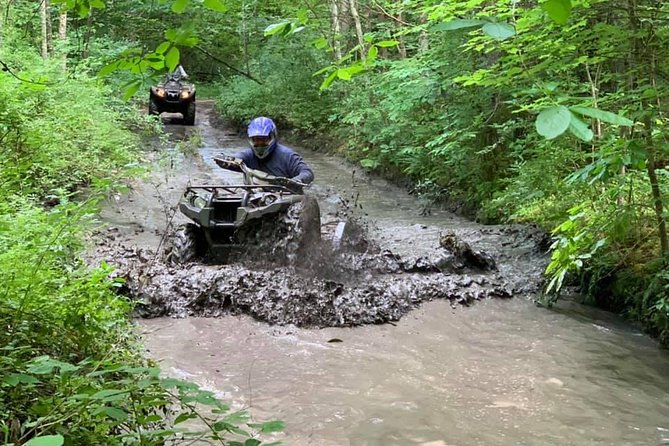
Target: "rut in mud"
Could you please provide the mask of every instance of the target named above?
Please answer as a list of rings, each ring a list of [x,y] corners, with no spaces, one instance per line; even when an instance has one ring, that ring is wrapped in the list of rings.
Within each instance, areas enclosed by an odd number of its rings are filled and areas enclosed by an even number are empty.
[[[96,258],[119,266],[116,274],[126,280],[122,291],[137,301],[136,314],[142,317],[173,316],[216,316],[245,313],[272,324],[325,327],[383,323],[398,320],[422,302],[438,299],[448,299],[454,304],[467,304],[480,299],[499,297],[504,298],[535,293],[542,283],[541,272],[544,262],[545,236],[536,230],[520,227],[486,227],[477,225],[466,240],[455,232],[446,230],[428,231],[423,227],[413,225],[394,230],[405,238],[418,237],[424,249],[407,249],[415,255],[398,254],[396,247],[383,240],[375,230],[359,231],[356,239],[341,250],[334,250],[326,237],[297,256],[286,255],[286,239],[272,230],[264,231],[261,244],[229,259],[226,265],[195,263],[176,265],[165,263],[159,245],[138,247],[134,238],[146,228],[125,231],[113,226],[99,234]],[[175,180],[167,180],[160,186],[178,195],[192,176],[210,176],[209,150],[200,150],[201,159],[194,160],[195,168]],[[321,202],[338,203],[322,215],[325,224],[343,215],[351,219],[351,210],[337,206],[347,201],[314,187],[313,195]],[[134,213],[139,206],[165,207],[165,199],[134,204],[130,202],[118,213]],[[217,145],[215,128],[206,119],[197,126],[205,129],[205,144]],[[376,224],[373,218],[354,217],[357,228],[373,228]],[[170,228],[165,225],[153,231],[168,238]],[[205,109],[199,114],[212,118],[213,111]],[[172,207],[164,221],[172,223]],[[216,181],[229,183],[230,179],[218,177]],[[155,184],[152,193],[161,193]],[[478,242],[486,248],[480,250]]]

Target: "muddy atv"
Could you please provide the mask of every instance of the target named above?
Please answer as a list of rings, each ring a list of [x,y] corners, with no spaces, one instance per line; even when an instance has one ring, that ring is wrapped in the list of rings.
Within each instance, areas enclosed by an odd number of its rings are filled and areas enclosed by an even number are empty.
[[[214,159],[221,168],[243,173],[243,184],[188,186],[179,202],[179,210],[193,222],[177,227],[166,243],[165,258],[169,263],[184,263],[199,259],[204,259],[218,263],[226,263],[239,254],[260,245],[265,257],[270,256],[279,260],[302,255],[318,244],[321,237],[320,210],[316,199],[303,193],[305,185],[287,178],[276,177],[247,167],[240,158],[220,157]]]
[[[150,88],[149,115],[159,115],[163,112],[177,113],[181,113],[183,117],[183,121],[185,125],[194,125],[196,112],[196,93],[194,84],[186,83],[182,76],[175,74],[170,74],[165,78],[164,82]]]

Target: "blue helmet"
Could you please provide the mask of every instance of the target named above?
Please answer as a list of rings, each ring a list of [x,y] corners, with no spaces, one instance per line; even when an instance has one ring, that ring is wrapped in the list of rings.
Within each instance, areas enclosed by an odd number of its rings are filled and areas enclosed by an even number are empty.
[[[268,156],[274,149],[277,143],[277,129],[272,119],[265,117],[259,117],[254,119],[249,123],[247,131],[251,147],[258,158],[262,159]],[[270,138],[269,142],[260,144],[258,142],[254,143],[253,138],[255,137],[266,137]]]

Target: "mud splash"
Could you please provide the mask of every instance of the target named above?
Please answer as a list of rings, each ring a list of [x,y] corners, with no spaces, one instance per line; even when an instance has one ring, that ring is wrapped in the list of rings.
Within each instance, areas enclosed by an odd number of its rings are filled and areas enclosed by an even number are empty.
[[[288,259],[267,261],[263,253],[278,253],[276,246],[246,251],[241,262],[225,265],[209,265],[198,263],[172,265],[162,262],[160,254],[147,249],[130,248],[111,244],[100,246],[101,255],[108,262],[119,266],[117,274],[125,280],[123,292],[137,301],[136,314],[141,317],[171,316],[176,317],[197,316],[218,317],[228,314],[248,314],[259,320],[281,325],[292,324],[303,327],[335,327],[382,323],[396,321],[423,302],[445,298],[455,304],[469,304],[476,300],[499,297],[504,298],[536,292],[541,283],[536,277],[512,275],[508,277],[490,265],[481,265],[478,259],[492,256],[470,249],[462,251],[463,241],[455,243],[460,249],[440,249],[434,251],[434,255],[404,258],[388,250],[381,250],[373,240],[366,240],[367,252],[343,251],[335,253],[325,239],[292,262]],[[277,237],[274,245],[286,243]],[[455,236],[449,235],[452,242]]]

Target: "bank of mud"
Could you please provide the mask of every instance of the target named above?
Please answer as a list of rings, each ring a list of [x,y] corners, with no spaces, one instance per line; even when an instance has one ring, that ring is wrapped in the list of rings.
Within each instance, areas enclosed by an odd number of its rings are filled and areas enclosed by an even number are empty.
[[[136,314],[142,317],[172,316],[176,317],[201,316],[217,317],[227,314],[247,314],[272,324],[325,327],[383,323],[397,320],[423,302],[439,299],[467,305],[479,299],[533,296],[542,285],[542,272],[545,262],[546,235],[535,229],[518,226],[483,226],[470,223],[455,229],[430,225],[430,220],[416,223],[412,221],[388,223],[383,215],[375,212],[373,206],[351,197],[373,181],[362,172],[352,172],[351,189],[328,182],[329,168],[319,175],[320,162],[337,162],[332,158],[313,159],[316,155],[304,153],[317,171],[316,185],[309,192],[320,201],[323,223],[349,218],[365,229],[364,234],[345,250],[333,251],[325,239],[298,259],[286,259],[274,248],[283,241],[269,239],[266,245],[255,249],[254,254],[231,258],[225,266],[200,262],[178,265],[165,263],[162,251],[172,229],[184,219],[176,210],[176,202],[187,183],[232,183],[239,179],[216,168],[210,157],[220,153],[230,154],[245,144],[232,129],[218,128],[219,121],[211,104],[200,104],[196,130],[171,125],[172,141],[187,139],[190,131],[198,131],[205,145],[198,153],[190,156],[154,154],[157,161],[149,178],[131,184],[131,194],[116,197],[103,216],[110,223],[98,235],[94,258],[117,266],[116,275],[125,279],[122,291],[138,302]],[[411,212],[420,213],[417,205]]]

